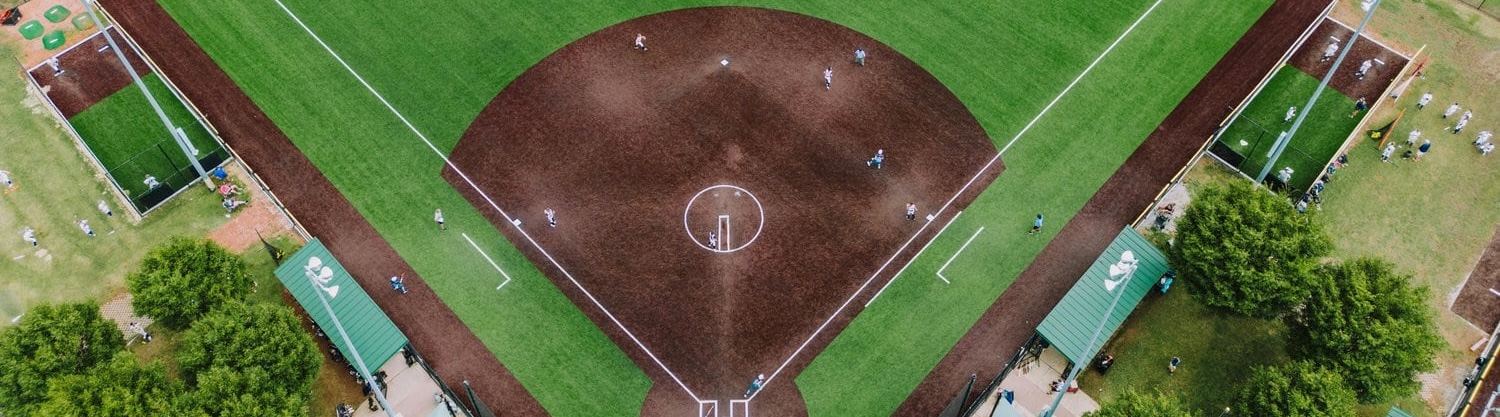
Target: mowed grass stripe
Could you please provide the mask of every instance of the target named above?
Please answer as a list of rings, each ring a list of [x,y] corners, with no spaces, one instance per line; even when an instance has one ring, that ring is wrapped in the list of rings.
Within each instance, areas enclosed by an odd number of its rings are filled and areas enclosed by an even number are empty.
[[[945,272],[953,284],[944,284],[933,275],[966,239],[966,233],[947,233],[911,265],[903,276],[845,330],[797,379],[811,416],[890,415],[951,348],[1045,246],[1049,238],[1069,220],[1271,3],[1267,1],[1236,3],[1165,1],[1149,18],[1003,157],[1008,168],[950,229],[961,232],[987,228]],[[1042,238],[1025,235],[1036,212],[1047,213],[1049,227]]]
[[[174,2],[163,4],[190,33],[355,206],[519,380],[553,415],[625,415],[640,411],[650,380],[595,326],[438,175],[441,161],[381,104],[273,3],[261,2],[226,3]],[[502,278],[456,232],[467,232],[518,280],[499,291],[493,289]],[[433,207],[443,207],[450,229],[439,233],[430,221]]]

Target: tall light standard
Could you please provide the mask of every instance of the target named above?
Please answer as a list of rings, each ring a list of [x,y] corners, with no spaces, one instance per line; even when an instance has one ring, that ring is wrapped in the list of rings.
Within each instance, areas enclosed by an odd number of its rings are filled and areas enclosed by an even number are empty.
[[[1114,296],[1111,303],[1102,316],[1089,342],[1083,351],[1092,354],[1102,332],[1122,296],[1126,292],[1123,288],[1118,293],[1114,293],[1115,289],[1127,286],[1138,266],[1139,261],[1131,251],[1127,250],[1122,253],[1119,261],[1109,266],[1109,276],[1103,283],[1107,292],[1113,292]],[[1082,363],[1075,364],[1061,385],[1054,401],[1043,417],[1053,417],[1059,408],[1063,397],[1072,385],[1081,369],[1086,367],[1091,358]]]
[[[328,298],[336,297],[339,291],[339,285],[330,286],[334,273],[331,267],[324,265],[320,258],[312,255],[304,267],[305,274],[314,289],[313,293],[317,296],[325,311],[332,321],[340,337],[349,349],[357,370],[366,383],[372,390],[376,398],[389,417],[397,417],[381,388],[373,378],[366,365],[328,302]]]

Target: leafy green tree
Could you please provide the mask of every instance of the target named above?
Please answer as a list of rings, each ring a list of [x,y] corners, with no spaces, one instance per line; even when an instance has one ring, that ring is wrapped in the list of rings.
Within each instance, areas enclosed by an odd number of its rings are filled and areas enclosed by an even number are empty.
[[[236,370],[226,367],[218,366],[199,373],[197,387],[187,398],[191,413],[200,416],[222,416],[226,417],[241,416],[300,417],[308,415],[310,389],[294,391],[279,386],[281,378],[274,378],[263,369]]]
[[[1126,392],[1114,400],[1102,405],[1099,410],[1085,413],[1083,417],[1192,417],[1193,413],[1176,397],[1166,396],[1159,393],[1150,395],[1131,392]]]
[[[233,302],[222,306],[196,321],[183,335],[176,354],[181,375],[194,390],[192,400],[198,408],[209,415],[298,415],[304,413],[309,401],[308,395],[322,359],[311,336],[300,326],[298,318],[286,307],[268,304],[249,305]]]
[[[1372,403],[1416,392],[1420,387],[1414,376],[1435,369],[1433,356],[1445,344],[1437,333],[1426,304],[1428,288],[1410,286],[1410,276],[1396,273],[1389,262],[1372,257],[1320,266],[1311,281],[1314,288],[1305,305],[1286,318],[1289,329],[1289,352],[1293,358],[1305,360],[1325,366],[1341,374],[1361,402]]]
[[[137,312],[155,319],[156,323],[172,329],[184,329],[193,321],[226,302],[244,300],[253,283],[248,273],[248,267],[244,259],[209,240],[179,237],[151,250],[144,259],[140,269],[127,275],[126,281],[134,297],[133,306]]]
[[[1234,409],[1250,412],[1257,416],[1276,417],[1355,417],[1357,403],[1354,391],[1345,385],[1344,380],[1338,373],[1305,361],[1298,361],[1278,367],[1258,366],[1252,372],[1249,378],[1243,385],[1236,399]]]
[[[1320,259],[1331,252],[1332,244],[1320,225],[1297,213],[1285,199],[1257,188],[1248,182],[1235,181],[1222,186],[1209,187],[1198,192],[1177,225],[1176,242],[1168,251],[1169,262],[1189,291],[1203,304],[1254,317],[1273,318],[1302,303],[1309,291],[1305,278]]]
[[[183,392],[179,383],[168,378],[164,368],[159,364],[141,366],[130,352],[120,351],[110,361],[94,368],[86,374],[65,376],[53,379],[48,386],[47,399],[40,407],[39,415],[67,417],[108,417],[159,416],[176,415],[178,397]]]
[[[60,377],[85,374],[98,365],[108,361],[124,348],[124,339],[114,322],[104,319],[97,304],[91,303],[42,305],[31,308],[16,326],[0,332],[0,414],[11,417],[23,417],[35,415],[36,409],[46,398],[49,380]]]

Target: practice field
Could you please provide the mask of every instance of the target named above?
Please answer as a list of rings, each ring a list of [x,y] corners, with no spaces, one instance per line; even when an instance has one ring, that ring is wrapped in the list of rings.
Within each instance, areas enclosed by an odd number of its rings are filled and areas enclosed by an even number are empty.
[[[468,378],[492,406],[517,415],[623,415],[681,410],[682,404],[649,405],[650,398],[680,398],[680,387],[653,362],[658,345],[634,344],[617,323],[577,287],[558,287],[518,250],[481,216],[490,208],[473,206],[438,174],[472,120],[517,75],[577,38],[629,19],[696,4],[492,4],[472,1],[427,8],[398,3],[164,1],[162,5],[196,42],[180,42],[175,26],[149,23],[162,17],[154,1],[105,0],[120,23],[140,35],[143,46],[209,115],[239,122],[217,124],[228,141],[259,171],[313,233],[324,237],[361,280],[451,384]],[[937,2],[919,7],[904,3],[767,4],[852,27],[922,66],[964,103],[1006,158],[1006,173],[953,223],[925,224],[927,232],[944,231],[914,264],[914,269],[953,262],[945,273],[952,285],[928,274],[897,274],[905,265],[880,254],[869,265],[891,264],[879,281],[852,294],[824,295],[841,303],[834,316],[814,317],[820,329],[849,327],[834,342],[834,331],[791,336],[798,349],[779,363],[787,373],[767,387],[767,398],[790,398],[801,390],[812,415],[889,415],[1045,245],[1271,2],[1241,2],[1120,0],[1074,4],[1038,1],[1004,5]],[[399,297],[379,290],[384,275],[415,270],[412,295]],[[817,90],[819,66],[845,62],[852,45],[829,45],[821,62],[807,63],[809,84]],[[517,207],[529,231],[541,226],[536,207],[552,207],[546,195],[509,196],[536,206]],[[1036,212],[1048,213],[1048,227],[1040,237],[1024,234]],[[558,152],[541,161],[588,166],[599,163]],[[434,207],[444,208],[449,230],[439,232],[431,221]],[[793,410],[802,406],[771,401],[754,410]],[[648,27],[648,39],[672,39],[666,27]],[[526,388],[520,393],[508,387],[506,369]],[[669,212],[682,211],[682,198],[661,204]],[[569,211],[560,209],[558,229],[569,227]],[[420,38],[392,27],[423,28]],[[835,72],[836,89],[853,70]],[[629,52],[629,37],[616,40],[620,52]],[[872,65],[891,58],[872,54]],[[964,158],[996,157],[988,151]],[[483,343],[483,358],[470,343]],[[232,81],[240,90],[213,83]]]
[[[1307,111],[1304,105],[1315,90],[1320,80],[1292,66],[1284,66],[1224,131],[1219,141],[1245,159],[1236,167],[1248,175],[1257,175],[1266,164],[1268,151],[1275,143],[1279,134],[1290,128],[1291,122],[1284,120],[1288,107],[1296,106],[1299,113]],[[1273,169],[1270,178],[1275,178],[1275,172],[1283,167],[1292,167],[1294,172],[1289,185],[1294,190],[1304,190],[1322,175],[1324,167],[1359,123],[1362,118],[1350,117],[1355,102],[1335,89],[1329,88],[1324,91]]]

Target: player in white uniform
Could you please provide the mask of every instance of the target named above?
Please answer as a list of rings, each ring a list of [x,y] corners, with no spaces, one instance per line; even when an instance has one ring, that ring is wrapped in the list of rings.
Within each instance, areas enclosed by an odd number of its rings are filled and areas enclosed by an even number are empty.
[[[1420,109],[1425,108],[1429,104],[1433,97],[1432,92],[1426,92],[1419,100],[1416,106]]]
[[[1337,42],[1331,42],[1325,49],[1322,56],[1320,62],[1326,61],[1332,58],[1334,54],[1338,51],[1339,45]]]
[[[827,67],[823,73],[823,77],[825,82],[825,90],[831,90],[831,86],[833,71],[831,67]]]
[[[1363,79],[1368,71],[1373,65],[1372,60],[1364,60],[1361,64],[1355,75],[1358,79]]]
[[[555,211],[550,208],[544,209],[544,213],[550,227],[556,227]]]
[[[638,50],[643,51],[647,51],[648,49],[644,42],[645,42],[645,36],[638,33],[634,40],[634,44],[633,47]]]
[[[708,234],[708,245],[711,249],[718,250],[718,237],[715,232],[711,231]]]

